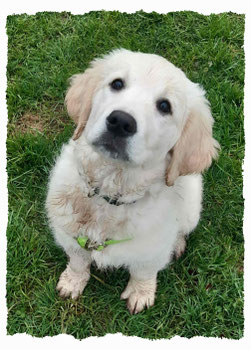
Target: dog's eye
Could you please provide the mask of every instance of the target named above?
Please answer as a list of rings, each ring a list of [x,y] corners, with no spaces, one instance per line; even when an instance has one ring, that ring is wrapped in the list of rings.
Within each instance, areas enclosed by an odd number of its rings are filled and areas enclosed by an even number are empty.
[[[162,99],[164,100],[158,100],[156,104],[157,108],[161,113],[166,114],[170,114],[172,113],[171,108],[170,102],[166,99]]]
[[[120,90],[124,87],[124,83],[122,79],[116,79],[112,81],[110,85],[113,90]]]

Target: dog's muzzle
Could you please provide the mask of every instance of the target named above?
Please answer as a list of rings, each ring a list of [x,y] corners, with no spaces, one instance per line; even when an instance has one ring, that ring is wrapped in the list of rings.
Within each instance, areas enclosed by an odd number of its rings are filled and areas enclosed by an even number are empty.
[[[110,156],[116,159],[129,160],[129,157],[127,153],[127,149],[128,139],[134,135],[137,131],[137,124],[135,119],[129,114],[123,111],[115,110],[106,118],[106,131],[94,142],[94,146],[98,147],[102,152],[102,149],[109,152]]]

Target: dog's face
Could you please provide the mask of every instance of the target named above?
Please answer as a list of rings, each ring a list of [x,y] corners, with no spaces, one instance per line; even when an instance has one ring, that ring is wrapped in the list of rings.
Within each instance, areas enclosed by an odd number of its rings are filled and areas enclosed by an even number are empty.
[[[88,143],[105,156],[114,159],[133,165],[141,165],[154,163],[165,160],[167,153],[171,151],[172,159],[169,165],[169,185],[179,175],[191,172],[199,172],[211,164],[211,158],[215,156],[217,143],[212,137],[212,125],[213,121],[202,89],[188,80],[182,71],[160,56],[133,52],[125,50],[116,50],[102,59],[94,61],[91,68],[87,69],[84,74],[74,76],[66,97],[68,112],[78,124],[75,134],[75,140],[79,137],[86,137]]]
[[[182,87],[185,79],[181,72],[164,59],[158,56],[121,51],[104,60],[103,67],[105,74],[101,81],[92,101],[92,109],[85,130],[87,141],[106,156],[119,159],[139,165],[159,159],[164,159],[167,153],[174,145],[180,135],[186,108],[186,96]]]

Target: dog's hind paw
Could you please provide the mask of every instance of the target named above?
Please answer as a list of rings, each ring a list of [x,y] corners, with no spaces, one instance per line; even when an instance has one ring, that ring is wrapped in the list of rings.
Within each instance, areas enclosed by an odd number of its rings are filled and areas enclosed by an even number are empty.
[[[186,236],[184,235],[180,235],[177,240],[176,243],[174,251],[174,256],[177,260],[178,259],[184,254],[186,247]]]

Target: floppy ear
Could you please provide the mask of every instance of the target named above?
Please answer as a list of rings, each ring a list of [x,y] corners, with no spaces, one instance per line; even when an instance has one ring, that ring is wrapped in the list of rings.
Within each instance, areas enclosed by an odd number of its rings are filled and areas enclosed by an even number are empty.
[[[96,88],[100,80],[100,70],[97,65],[93,65],[92,67],[87,69],[83,74],[79,74],[73,75],[70,79],[70,87],[67,92],[66,96],[65,101],[67,108],[68,113],[77,125],[77,127],[74,133],[73,138],[75,140],[79,138],[84,129],[91,111],[92,99]]]
[[[212,118],[208,102],[204,96],[204,91],[199,89],[200,95],[194,101],[189,113],[188,118],[184,126],[181,136],[171,151],[171,160],[166,173],[166,183],[168,186],[172,186],[178,176],[196,173],[200,173],[211,165],[212,159],[216,158],[218,153],[217,151],[220,147],[217,141],[212,136],[213,117]]]

